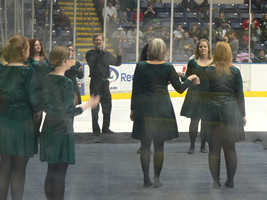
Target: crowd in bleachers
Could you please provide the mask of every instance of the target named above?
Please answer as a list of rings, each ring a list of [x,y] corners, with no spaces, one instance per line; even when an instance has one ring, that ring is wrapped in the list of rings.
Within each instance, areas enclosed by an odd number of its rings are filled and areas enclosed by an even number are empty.
[[[174,61],[184,61],[193,55],[195,47],[200,38],[204,38],[209,39],[209,34],[210,6],[207,0],[203,0],[201,4],[196,3],[195,0],[182,0],[182,3],[174,3],[174,32],[173,49],[175,54],[173,56]],[[212,39],[213,47],[219,41],[225,41],[229,42],[232,48],[235,62],[249,62],[246,58],[248,53],[249,35],[248,27],[249,9],[249,4],[242,4],[212,4],[212,18],[213,22],[212,27]],[[136,8],[136,4],[135,0],[124,1],[120,0],[109,0],[106,14],[113,7],[115,17],[109,18],[108,29],[108,34],[112,39],[112,48],[124,47],[126,54],[126,58],[131,58],[129,55],[134,53],[135,40],[131,39],[130,34],[137,19]],[[161,37],[168,45],[170,40],[171,12],[171,3],[163,3],[159,0],[158,1],[148,0],[141,0],[140,5],[140,48],[154,37]],[[257,0],[252,2],[253,18],[251,26],[251,48],[252,58],[257,58],[261,50],[266,50],[267,46],[267,0],[259,0],[261,4]],[[102,8],[101,13],[103,18],[103,2],[98,0],[94,0],[95,5]],[[252,60],[256,62],[257,59]]]

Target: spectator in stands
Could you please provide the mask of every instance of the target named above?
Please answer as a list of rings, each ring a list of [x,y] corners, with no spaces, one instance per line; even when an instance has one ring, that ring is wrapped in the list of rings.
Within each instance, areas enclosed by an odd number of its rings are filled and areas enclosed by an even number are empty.
[[[107,22],[116,22],[117,18],[117,11],[115,7],[114,8],[113,3],[112,1],[108,1],[108,6],[106,8],[106,16]],[[105,11],[103,8],[102,13],[103,19],[105,15],[105,14],[104,10]]]
[[[127,42],[127,37],[126,33],[123,29],[122,27],[118,27],[118,29],[113,32],[111,36],[112,41],[112,45],[113,49],[117,50],[118,47],[124,46]]]
[[[180,46],[179,49],[179,53],[182,54],[183,54],[188,58],[192,56],[195,48],[194,42],[192,38],[190,37],[188,32],[184,32],[184,39],[180,41],[179,46]]]
[[[132,20],[135,24],[137,20],[137,10],[136,6],[133,10],[134,14],[133,12],[132,19]],[[139,22],[143,22],[143,20],[144,16],[142,12],[140,10],[139,17]]]
[[[249,19],[245,19],[242,23],[242,25],[241,25],[243,29],[244,30],[248,30],[249,28]],[[258,27],[259,29],[260,25],[259,21],[255,18],[254,13],[252,13],[252,23],[255,23],[257,29]]]
[[[152,39],[156,38],[157,36],[156,32],[155,32],[152,24],[150,24],[149,23],[148,28],[146,32],[144,32],[144,41],[145,43],[149,43]]]
[[[240,49],[242,49],[242,51],[246,51],[244,52],[248,51],[249,41],[249,32],[247,31],[246,30],[240,40]]]
[[[69,18],[66,14],[65,16],[65,10],[64,8],[60,8],[60,12],[59,15],[55,16],[55,20],[54,18],[55,23],[55,27],[57,32],[57,36],[61,35],[62,31],[63,30],[67,31],[71,31],[71,23]]]
[[[218,41],[222,41],[224,37],[231,29],[227,24],[228,23],[224,20],[222,20],[221,26],[216,29],[216,40]]]
[[[239,40],[237,38],[237,34],[235,32],[231,32],[229,35],[230,42],[229,44],[231,48],[233,57],[233,62],[237,61],[236,60],[237,54],[239,50]]]
[[[210,24],[209,22],[205,25],[207,26],[203,28],[200,35],[200,39],[201,39],[203,38],[208,40],[209,42],[209,34]],[[215,43],[216,39],[215,41],[216,32],[214,28],[212,28],[212,42]]]
[[[147,9],[144,13],[144,22],[147,23],[156,22],[157,20],[157,13],[155,9],[154,10],[154,5],[152,3],[148,3],[148,5]]]
[[[120,19],[120,22],[129,22],[130,20],[128,15],[126,11],[124,11]]]
[[[120,8],[121,6],[121,11],[126,11],[129,15],[129,12],[134,11],[132,10],[136,7],[136,3],[135,0],[123,0],[121,1],[121,5]]]
[[[132,24],[131,28],[128,30],[127,35],[127,39],[129,44],[131,45],[135,44],[136,40],[136,35],[137,31],[136,26],[135,24]],[[142,42],[143,34],[139,29],[139,42]]]
[[[199,11],[199,5],[197,4],[195,0],[182,0],[181,5],[185,13],[186,12],[190,12],[195,13]]]
[[[44,10],[41,14],[37,14],[35,18],[36,18],[37,32],[38,30],[37,35],[39,31],[40,34],[39,37],[42,38],[42,41],[46,41],[49,34],[48,34],[50,30],[49,29],[50,22],[49,19],[49,14],[48,9],[44,9]]]
[[[166,27],[162,27],[162,31],[159,36],[159,38],[161,38],[165,43],[167,47],[168,48],[169,48],[170,38],[169,29]]]
[[[258,52],[258,54],[255,58],[254,56],[253,63],[267,63],[267,58],[265,54],[265,50],[261,49],[263,50],[259,50]]]
[[[267,48],[267,24],[265,24],[262,29],[261,33],[261,37],[260,38],[262,43],[264,43]]]
[[[184,30],[181,24],[177,24],[176,29],[176,31],[175,29],[173,33],[174,35],[174,49],[175,49],[177,50],[179,46],[179,42],[183,39],[183,35],[185,31]]]
[[[216,28],[220,27],[223,21],[225,21],[227,25],[227,26],[231,27],[229,23],[228,23],[224,13],[225,12],[221,11],[220,10],[218,18],[215,18],[215,20]]]
[[[261,33],[260,27],[257,28],[255,23],[253,22],[251,25],[251,39],[255,45],[255,43],[260,43],[260,39]]]
[[[260,25],[262,29],[267,23],[267,13],[265,12],[261,20],[260,21]]]
[[[198,25],[197,24],[193,24],[189,32],[190,37],[193,38],[195,44],[198,44],[196,43],[200,40],[199,39],[201,33],[199,29],[198,30]]]
[[[209,13],[210,6],[208,2],[208,0],[202,0],[204,1],[200,4],[199,9],[200,7],[199,11],[204,14],[204,15],[207,19],[209,16],[210,11]]]
[[[118,14],[119,10],[120,12],[120,6],[121,8],[120,4],[121,6],[120,0],[115,0],[114,2],[114,6],[116,9]]]
[[[226,34],[223,38],[223,40],[224,42],[229,43],[229,38]]]

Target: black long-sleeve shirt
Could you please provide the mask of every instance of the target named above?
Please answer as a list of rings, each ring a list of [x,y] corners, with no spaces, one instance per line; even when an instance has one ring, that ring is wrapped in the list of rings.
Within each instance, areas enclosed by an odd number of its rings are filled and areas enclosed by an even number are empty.
[[[117,66],[121,65],[121,56],[114,57],[110,52],[99,50],[89,50],[86,54],[86,60],[89,66],[90,70],[90,77],[93,78],[97,77],[102,78],[109,78],[109,65],[112,65]]]

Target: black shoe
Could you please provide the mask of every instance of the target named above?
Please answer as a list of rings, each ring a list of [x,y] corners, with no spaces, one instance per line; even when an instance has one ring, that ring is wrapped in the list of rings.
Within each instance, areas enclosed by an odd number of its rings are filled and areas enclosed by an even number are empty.
[[[205,147],[205,145],[200,147],[200,152],[203,153],[208,153],[208,152]]]
[[[148,181],[144,181],[143,187],[151,187],[153,185],[153,181],[152,183],[149,179]]]
[[[234,182],[232,181],[227,180],[225,183],[225,186],[229,188],[233,188],[234,186]]]
[[[194,154],[195,146],[190,146],[190,147],[187,153],[190,154]]]
[[[211,186],[215,189],[221,188],[220,187],[221,185],[219,181],[214,181],[213,185]]]
[[[96,136],[100,136],[101,135],[100,131],[96,131],[92,133],[94,134],[92,135]]]
[[[109,129],[105,130],[102,130],[102,133],[105,134],[115,134],[115,132],[114,132]]]

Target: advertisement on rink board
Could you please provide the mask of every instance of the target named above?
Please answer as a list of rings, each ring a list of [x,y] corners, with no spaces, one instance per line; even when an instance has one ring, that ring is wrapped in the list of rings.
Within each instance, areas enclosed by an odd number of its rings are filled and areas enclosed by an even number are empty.
[[[267,80],[263,75],[267,73],[266,64],[246,64],[234,63],[234,66],[238,68],[241,72],[243,81],[243,87],[244,91],[267,91]],[[110,84],[110,89],[111,93],[130,93],[132,90],[132,85],[136,64],[123,64],[119,66],[110,66],[110,76],[109,80]],[[83,64],[84,68],[83,67],[84,77],[82,80],[78,79],[78,83],[81,91],[81,95],[89,95],[89,87],[90,81],[89,72],[89,68],[87,64]],[[187,67],[187,63],[174,63],[173,65],[177,72],[181,71],[184,75]],[[170,91],[174,91],[173,87],[170,84],[168,88]],[[259,74],[259,71],[264,72]]]

